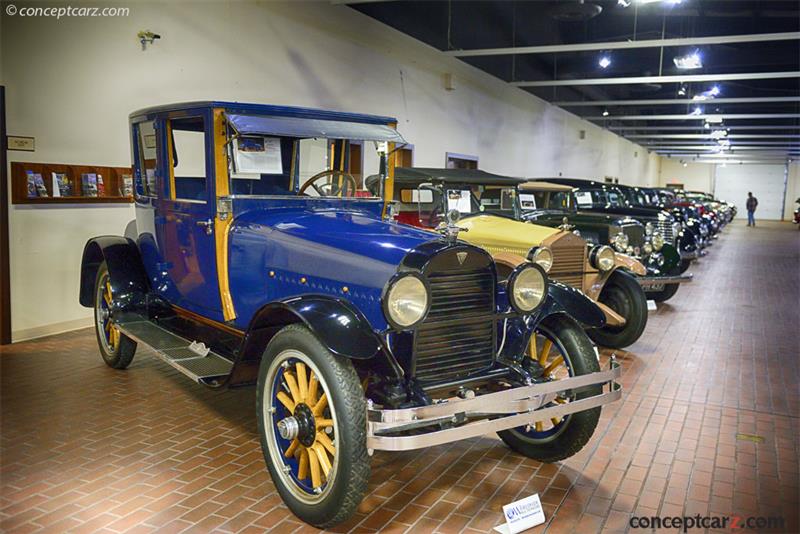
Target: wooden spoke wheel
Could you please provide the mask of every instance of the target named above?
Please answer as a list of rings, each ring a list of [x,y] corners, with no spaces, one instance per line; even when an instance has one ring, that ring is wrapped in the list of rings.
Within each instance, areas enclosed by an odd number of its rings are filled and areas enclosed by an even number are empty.
[[[554,462],[570,457],[579,451],[591,438],[600,415],[600,408],[594,408],[560,417],[536,419],[536,411],[532,412],[531,422],[527,425],[498,432],[499,436],[510,448],[528,457],[544,462]],[[599,364],[594,347],[581,326],[573,319],[564,315],[553,315],[545,318],[537,327],[531,338],[527,356],[534,359],[542,369],[544,377],[554,381],[599,371]],[[602,386],[581,389],[579,393],[557,395],[543,407],[549,407],[566,403],[602,393]]]
[[[259,371],[257,405],[261,443],[266,463],[276,487],[289,508],[301,519],[320,528],[329,527],[347,519],[356,509],[366,491],[370,468],[366,445],[366,403],[360,379],[349,360],[332,354],[308,329],[301,325],[291,325],[284,328],[272,338],[262,358]]]
[[[95,327],[97,340],[104,361],[110,366],[117,369],[124,369],[130,364],[136,349],[136,343],[120,332],[115,319],[116,308],[115,303],[115,297],[107,267],[104,261],[99,267],[95,284]]]

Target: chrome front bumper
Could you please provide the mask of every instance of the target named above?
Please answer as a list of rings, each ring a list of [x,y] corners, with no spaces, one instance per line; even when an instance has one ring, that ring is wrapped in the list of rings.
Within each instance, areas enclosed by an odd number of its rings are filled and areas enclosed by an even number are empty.
[[[367,415],[367,447],[371,450],[403,451],[423,448],[479,436],[492,432],[524,426],[594,408],[621,399],[621,386],[615,382],[622,375],[619,365],[612,356],[610,370],[554,381],[530,385],[464,399],[456,397],[431,405],[404,409],[378,409],[368,406]],[[605,384],[609,386],[608,391],[575,401],[543,407],[554,400],[559,393]],[[413,431],[400,435],[396,433]]]
[[[681,251],[680,256],[681,260],[693,260],[698,259],[699,256],[698,252],[685,252]]]
[[[670,276],[653,276],[637,277],[637,280],[642,287],[646,289],[651,287],[686,283],[692,282],[693,278],[693,274],[684,274],[686,275]]]

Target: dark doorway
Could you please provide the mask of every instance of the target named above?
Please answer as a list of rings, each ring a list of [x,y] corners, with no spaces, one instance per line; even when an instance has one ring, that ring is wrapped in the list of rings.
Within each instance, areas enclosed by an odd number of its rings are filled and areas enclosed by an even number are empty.
[[[478,157],[469,155],[451,153],[447,152],[446,155],[446,168],[451,169],[478,169]]]

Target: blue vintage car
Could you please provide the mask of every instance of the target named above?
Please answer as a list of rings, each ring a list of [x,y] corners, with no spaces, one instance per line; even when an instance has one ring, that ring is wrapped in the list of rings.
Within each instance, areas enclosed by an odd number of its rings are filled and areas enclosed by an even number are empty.
[[[165,362],[207,387],[256,385],[258,427],[266,465],[279,492],[294,514],[320,528],[348,519],[366,491],[372,450],[409,450],[497,432],[513,450],[543,461],[556,461],[574,454],[587,442],[597,423],[601,405],[620,398],[617,365],[601,371],[596,351],[579,324],[602,326],[603,313],[578,290],[550,281],[538,265],[523,262],[502,283],[489,253],[459,240],[455,215],[436,234],[398,224],[386,217],[384,202],[363,189],[365,167],[380,175],[383,191],[392,191],[395,150],[404,143],[392,118],[298,108],[218,102],[196,102],[143,109],[130,115],[136,216],[126,235],[91,238],[84,248],[80,286],[80,304],[94,308],[100,353],[108,365],[121,370],[130,364],[138,343],[148,346]]]

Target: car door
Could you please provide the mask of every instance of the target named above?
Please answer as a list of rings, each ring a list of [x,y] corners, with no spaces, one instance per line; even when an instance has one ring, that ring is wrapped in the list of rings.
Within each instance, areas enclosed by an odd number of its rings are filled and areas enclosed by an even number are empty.
[[[160,205],[161,249],[166,268],[166,282],[160,289],[161,294],[174,305],[215,320],[223,320],[217,272],[215,229],[215,204],[213,150],[211,132],[211,115],[203,110],[197,113],[167,118],[164,124],[165,148],[162,194]]]

